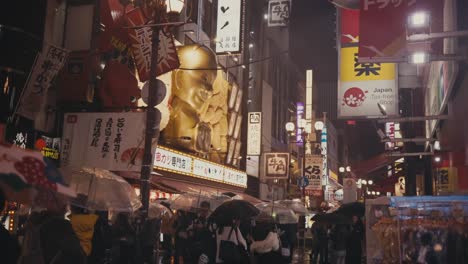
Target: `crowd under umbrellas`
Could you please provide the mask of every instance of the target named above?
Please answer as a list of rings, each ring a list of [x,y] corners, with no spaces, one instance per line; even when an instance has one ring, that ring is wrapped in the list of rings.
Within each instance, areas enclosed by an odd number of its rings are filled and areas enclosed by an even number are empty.
[[[6,199],[24,205],[23,212],[31,215],[36,210],[61,212],[63,221],[66,205],[72,209],[69,218],[78,243],[82,248],[88,263],[150,263],[175,261],[177,263],[218,263],[222,261],[229,263],[228,259],[236,259],[235,263],[246,263],[246,258],[256,257],[258,263],[290,263],[294,248],[299,217],[310,213],[300,200],[285,200],[265,202],[253,204],[232,193],[196,191],[177,194],[166,200],[157,200],[150,203],[147,219],[140,213],[141,202],[133,187],[123,178],[109,171],[95,168],[72,168],[58,169],[38,152],[0,145],[0,189],[6,195]],[[312,219],[320,224],[345,225],[350,224],[352,216],[364,216],[364,206],[359,203],[345,205],[330,213],[317,214]],[[118,237],[100,249],[101,253],[93,261],[94,236],[81,231],[86,225],[96,234],[107,229],[112,231],[102,233],[102,241],[108,240],[105,236]]]

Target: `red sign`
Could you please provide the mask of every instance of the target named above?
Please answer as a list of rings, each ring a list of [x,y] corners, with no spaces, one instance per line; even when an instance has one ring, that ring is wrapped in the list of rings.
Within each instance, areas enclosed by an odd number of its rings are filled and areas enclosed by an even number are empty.
[[[152,40],[152,27],[138,27],[140,28],[129,29],[129,33],[131,45],[131,49],[133,53],[136,63],[140,80],[141,82],[148,80],[150,75]],[[166,73],[179,67],[180,63],[178,57],[176,48],[172,34],[169,32],[161,29],[159,32],[158,59],[158,66],[156,72],[156,76]],[[127,12],[126,18],[130,27],[140,26],[149,23],[144,16],[140,8],[136,8]]]
[[[359,10],[344,9],[340,9],[341,15],[341,42],[342,44],[349,43],[355,43],[359,42]]]
[[[408,15],[417,10],[424,10],[430,13],[431,21],[431,32],[442,32],[443,20],[443,0],[400,0],[396,1],[390,0],[362,0],[360,12],[360,29],[359,58],[386,57],[406,56],[406,26]],[[437,47],[437,52],[441,52],[441,47]]]

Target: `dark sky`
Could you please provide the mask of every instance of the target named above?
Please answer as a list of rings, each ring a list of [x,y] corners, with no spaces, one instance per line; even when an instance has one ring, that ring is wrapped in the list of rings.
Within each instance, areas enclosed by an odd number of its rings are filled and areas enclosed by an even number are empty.
[[[318,90],[324,87],[319,82],[337,82],[338,77],[337,72],[338,68],[336,44],[336,8],[327,0],[293,0],[292,5],[292,17],[290,27],[291,31],[290,46],[291,54],[296,64],[303,70],[310,68],[314,69],[314,78],[318,83]],[[344,134],[349,145],[350,149],[350,159],[355,160],[366,159],[383,152],[383,144],[380,143],[375,127],[371,122],[366,120],[358,121],[356,125],[347,125],[345,121],[338,120],[335,124],[338,128],[344,129]]]
[[[290,28],[292,32],[290,40],[291,55],[298,66],[303,69],[309,68],[313,68],[315,72],[314,77],[319,81],[337,81],[337,63],[336,40],[335,7],[326,0],[292,0],[292,16]]]

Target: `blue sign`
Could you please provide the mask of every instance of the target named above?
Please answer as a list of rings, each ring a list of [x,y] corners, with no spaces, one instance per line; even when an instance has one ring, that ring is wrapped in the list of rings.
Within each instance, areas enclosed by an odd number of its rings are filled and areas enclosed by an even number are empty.
[[[309,185],[309,179],[306,177],[300,177],[298,180],[298,185],[300,188],[304,188]]]

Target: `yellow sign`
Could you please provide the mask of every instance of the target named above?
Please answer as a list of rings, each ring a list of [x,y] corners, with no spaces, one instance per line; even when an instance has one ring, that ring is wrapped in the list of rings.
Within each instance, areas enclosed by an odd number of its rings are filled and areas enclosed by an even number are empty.
[[[338,175],[334,172],[331,170],[329,170],[329,178],[333,180],[338,183]]]
[[[458,179],[458,172],[456,167],[445,167],[437,169],[436,186],[436,192],[439,194],[452,193],[456,191],[457,191]]]
[[[358,57],[358,47],[347,47],[345,48],[341,48],[341,52],[340,59],[341,57],[340,70],[340,79],[342,82],[353,81],[360,81],[383,80],[394,80],[396,75],[395,64],[391,63],[360,63],[357,61]]]

